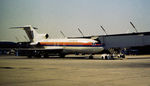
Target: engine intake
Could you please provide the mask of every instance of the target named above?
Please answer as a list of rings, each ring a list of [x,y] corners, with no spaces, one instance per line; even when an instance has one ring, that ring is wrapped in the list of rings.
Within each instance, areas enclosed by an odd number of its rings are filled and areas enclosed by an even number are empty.
[[[50,37],[49,36],[47,33],[45,36],[46,39]]]

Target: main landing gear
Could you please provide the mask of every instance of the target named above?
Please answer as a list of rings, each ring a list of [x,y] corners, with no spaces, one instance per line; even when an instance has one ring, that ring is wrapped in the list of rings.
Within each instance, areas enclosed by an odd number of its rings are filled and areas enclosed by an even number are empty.
[[[89,59],[93,59],[93,55],[91,55],[90,54]]]

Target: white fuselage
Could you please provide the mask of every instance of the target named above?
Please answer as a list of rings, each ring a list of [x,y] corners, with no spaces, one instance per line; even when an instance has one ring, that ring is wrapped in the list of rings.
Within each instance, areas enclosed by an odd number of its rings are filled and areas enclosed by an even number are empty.
[[[63,49],[63,53],[68,54],[77,53],[88,54],[92,54],[99,53],[104,49],[101,44],[98,44],[98,42],[94,40],[90,39],[45,39],[47,40],[42,40],[39,42],[41,46],[42,46],[46,49],[53,49],[51,48],[56,49],[54,48],[59,49]]]

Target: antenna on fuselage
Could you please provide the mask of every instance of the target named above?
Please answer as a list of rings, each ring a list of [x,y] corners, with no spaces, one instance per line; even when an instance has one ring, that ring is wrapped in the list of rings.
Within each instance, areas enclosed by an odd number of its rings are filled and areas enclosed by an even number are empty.
[[[132,22],[130,22],[130,23],[135,30],[137,34],[137,32],[138,32],[136,28]]]
[[[100,26],[105,33],[107,35],[108,35],[106,31],[103,27],[104,26]]]
[[[59,32],[64,36],[62,37],[66,38],[65,34],[61,31]]]
[[[78,27],[78,30],[81,34],[84,38],[84,35],[80,29]]]

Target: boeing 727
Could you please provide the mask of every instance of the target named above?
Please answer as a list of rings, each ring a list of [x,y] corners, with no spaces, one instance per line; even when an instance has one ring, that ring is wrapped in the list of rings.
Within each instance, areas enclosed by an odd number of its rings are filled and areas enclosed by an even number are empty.
[[[50,39],[48,34],[40,34],[34,29],[38,29],[37,28],[30,26],[32,25],[26,25],[28,26],[20,27],[12,27],[12,29],[14,28],[23,29],[26,33],[30,41],[30,46],[31,44],[32,48],[22,49],[25,53],[27,53],[26,55],[30,57],[35,56],[40,56],[47,57],[51,55],[59,55],[61,57],[65,57],[65,55],[72,54],[88,54],[90,55],[89,58],[93,58],[93,56],[91,55],[96,54],[102,52],[104,50],[103,46],[100,41],[94,40],[95,39],[85,38],[72,38],[56,39]]]

